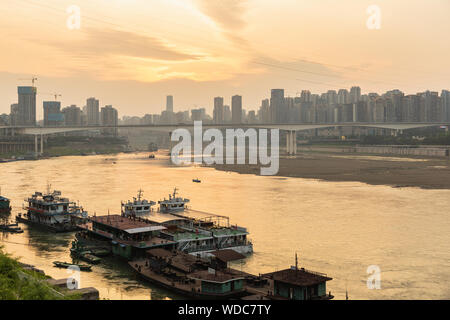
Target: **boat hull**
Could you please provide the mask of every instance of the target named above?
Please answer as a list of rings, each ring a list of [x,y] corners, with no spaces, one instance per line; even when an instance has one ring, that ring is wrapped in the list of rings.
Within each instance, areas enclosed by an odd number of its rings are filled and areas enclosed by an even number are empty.
[[[78,226],[67,225],[62,227],[58,227],[44,224],[36,222],[26,218],[20,216],[16,216],[16,221],[35,227],[41,228],[41,229],[57,233],[72,232],[78,230]]]
[[[129,264],[138,275],[145,280],[182,296],[194,299],[203,300],[229,299],[236,298],[240,296],[245,295],[245,291],[244,290],[227,294],[209,294],[196,291],[193,291],[182,289],[159,280],[155,277],[150,276],[150,274],[146,274],[140,271],[136,266],[134,261],[130,261]],[[144,266],[140,264],[141,268]]]

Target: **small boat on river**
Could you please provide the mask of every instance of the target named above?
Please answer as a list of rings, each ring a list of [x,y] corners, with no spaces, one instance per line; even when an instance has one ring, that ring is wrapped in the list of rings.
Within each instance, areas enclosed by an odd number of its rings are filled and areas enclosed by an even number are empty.
[[[92,266],[84,264],[78,264],[63,262],[58,261],[54,261],[53,263],[55,267],[62,268],[68,268],[74,266],[78,267],[81,271],[91,271]]]

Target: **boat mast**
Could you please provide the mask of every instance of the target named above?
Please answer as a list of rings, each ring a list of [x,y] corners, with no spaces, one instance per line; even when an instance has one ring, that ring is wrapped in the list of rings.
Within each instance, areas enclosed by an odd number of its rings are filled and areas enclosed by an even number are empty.
[[[140,189],[138,191],[138,201],[141,201],[141,196],[143,195],[143,191],[144,190]]]

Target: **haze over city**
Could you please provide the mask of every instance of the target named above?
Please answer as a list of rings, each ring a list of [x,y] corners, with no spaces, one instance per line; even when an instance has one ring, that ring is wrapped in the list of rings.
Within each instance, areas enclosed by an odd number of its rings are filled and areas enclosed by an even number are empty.
[[[163,314],[167,318],[252,318],[283,319],[278,313],[303,314],[313,299],[312,311],[319,317],[337,318],[334,304],[317,307],[321,300],[393,300],[425,300],[450,300],[450,65],[450,0],[9,0],[0,4],[0,300],[144,300],[142,314]],[[114,302],[94,307],[105,318],[102,306],[117,315]],[[45,315],[62,315],[51,306]],[[352,313],[355,309],[349,301],[342,305]],[[384,310],[379,302],[368,310]],[[415,311],[410,304],[400,304],[405,309]]]
[[[38,76],[37,118],[42,119],[42,100],[52,100],[52,93],[60,93],[62,106],[75,104],[82,108],[87,98],[93,96],[99,99],[102,105],[113,105],[121,115],[142,115],[160,112],[165,106],[165,95],[174,95],[174,112],[201,107],[212,113],[214,96],[223,96],[227,101],[235,94],[243,95],[243,109],[256,111],[273,88],[284,88],[286,96],[294,97],[303,90],[320,93],[359,85],[364,93],[375,92],[382,93],[395,88],[413,94],[427,90],[438,91],[449,88],[450,62],[448,58],[450,43],[446,39],[450,25],[447,17],[450,7],[449,1],[376,1],[381,10],[381,28],[376,30],[367,29],[366,22],[369,16],[366,10],[371,1],[319,1],[227,1],[226,5],[219,1],[184,0],[124,1],[76,1],[81,10],[81,29],[69,30],[65,25],[70,14],[65,10],[72,5],[72,1],[50,0],[19,0],[0,4],[2,32],[0,71],[0,113],[9,113],[10,105],[17,102],[17,86],[32,85],[26,79],[34,75]]]

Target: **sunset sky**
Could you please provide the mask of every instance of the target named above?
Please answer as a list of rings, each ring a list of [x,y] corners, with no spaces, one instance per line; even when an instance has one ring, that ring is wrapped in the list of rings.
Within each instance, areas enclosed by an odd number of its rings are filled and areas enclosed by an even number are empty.
[[[301,90],[308,89],[316,93],[359,85],[363,92],[381,92],[397,88],[409,93],[430,90],[450,89],[450,0],[276,0],[13,0],[0,2],[0,53],[0,113],[9,113],[10,104],[17,102],[17,86],[31,84],[22,78],[38,77],[38,118],[42,117],[42,100],[53,100],[52,93],[61,93],[62,108],[73,103],[83,108],[86,98],[93,96],[99,98],[101,106],[111,104],[119,110],[119,116],[159,113],[164,106],[167,93],[174,95],[175,111],[196,107],[204,107],[211,112],[214,96],[224,96],[226,105],[231,103],[231,95],[242,94],[244,109],[254,110],[259,107],[261,99],[269,97],[271,88],[285,88],[287,95],[294,96]],[[378,5],[381,10],[381,30],[369,30],[365,24],[370,15],[365,11],[371,5]],[[67,28],[67,8],[72,5],[81,7],[81,27],[78,31]]]

